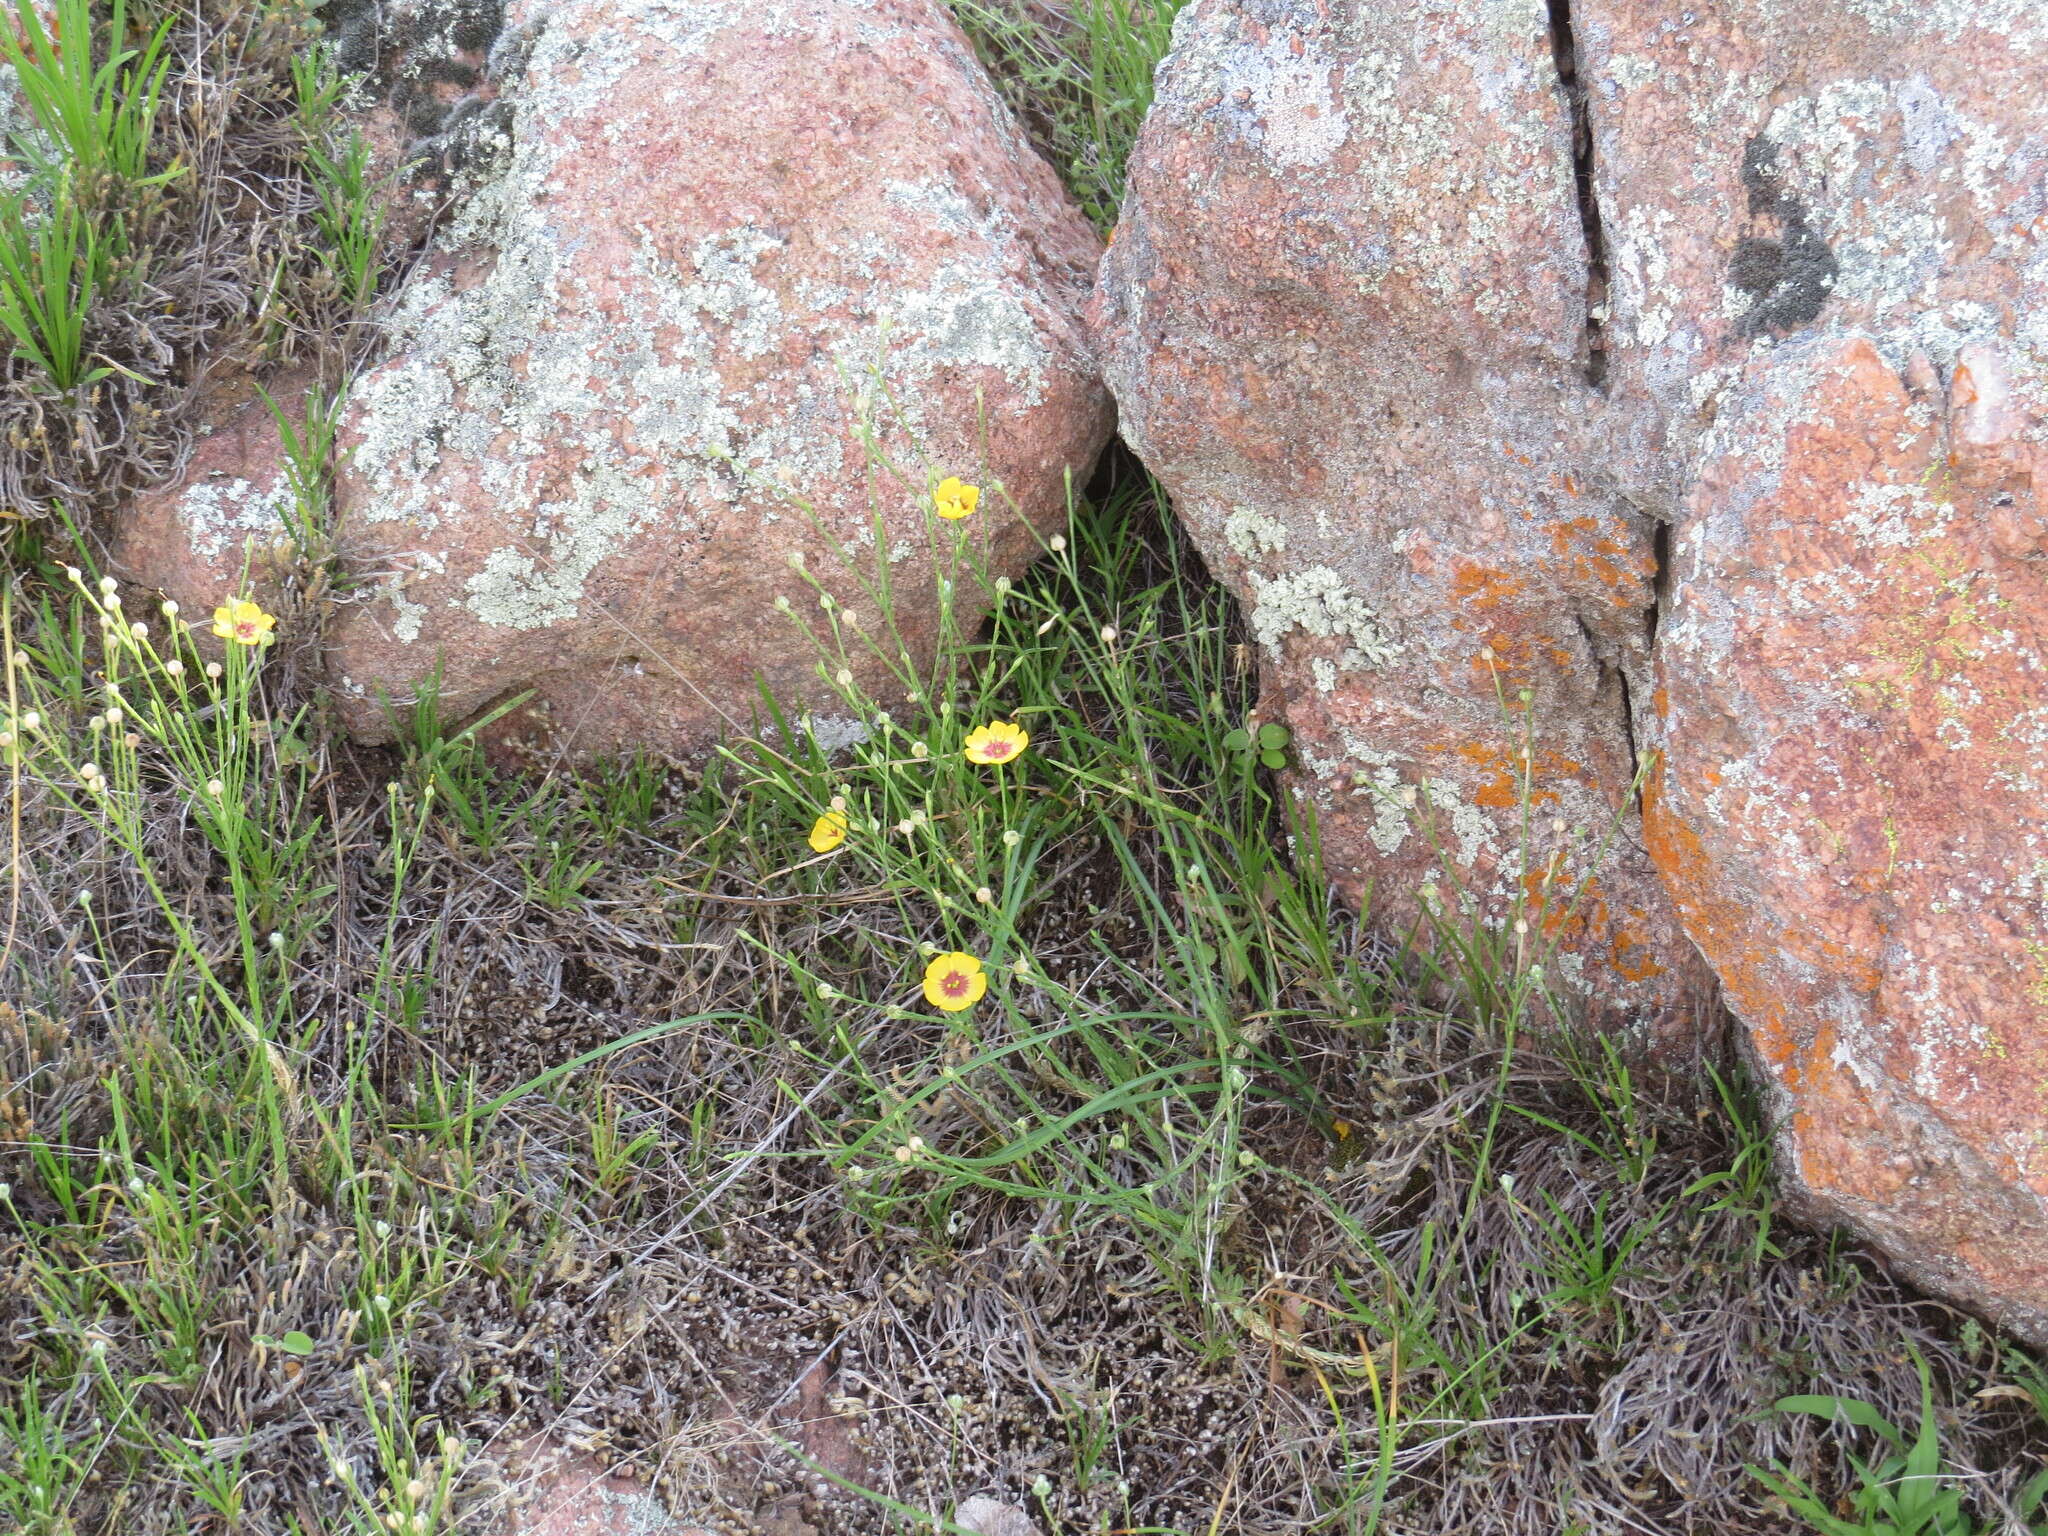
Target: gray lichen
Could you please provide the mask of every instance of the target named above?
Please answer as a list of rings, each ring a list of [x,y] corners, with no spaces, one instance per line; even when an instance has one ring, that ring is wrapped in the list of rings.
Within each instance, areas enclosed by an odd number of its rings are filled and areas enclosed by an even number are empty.
[[[288,517],[295,503],[289,485],[281,482],[265,492],[242,477],[200,480],[189,487],[179,497],[179,521],[196,553],[215,562],[233,550],[239,553],[252,539],[266,545],[288,537]]]
[[[1251,620],[1255,637],[1277,659],[1281,654],[1281,641],[1297,630],[1313,637],[1347,642],[1333,662],[1337,670],[1361,670],[1386,666],[1398,658],[1399,648],[1388,636],[1371,606],[1348,586],[1337,572],[1325,565],[1318,565],[1270,579],[1252,572],[1254,604]]]
[[[517,122],[502,177],[475,190],[442,243],[484,269],[460,289],[430,274],[405,293],[391,321],[394,359],[358,386],[354,475],[368,494],[351,515],[361,525],[405,523],[422,533],[520,509],[514,536],[477,554],[461,586],[468,613],[490,625],[523,632],[579,617],[591,573],[658,527],[687,538],[740,499],[788,482],[818,486],[841,474],[847,446],[845,383],[878,370],[917,430],[934,380],[949,384],[965,370],[994,369],[1025,407],[1042,401],[1056,360],[1041,318],[1010,273],[1029,268],[1014,213],[975,201],[940,177],[892,186],[905,225],[836,247],[824,271],[785,272],[787,240],[756,218],[682,232],[669,225],[574,227],[559,210],[580,205],[593,140],[625,153],[670,127],[620,108],[629,75],[669,75],[713,48],[725,29],[808,38],[824,18],[840,17],[874,47],[888,46],[899,19],[850,1],[626,0],[555,7],[521,38],[524,90],[510,94]],[[970,238],[983,254],[921,266],[904,245],[921,222]],[[806,373],[756,366],[792,346],[821,361]],[[401,607],[392,634],[420,635],[416,614]],[[391,577],[391,604],[400,604],[404,571]]]

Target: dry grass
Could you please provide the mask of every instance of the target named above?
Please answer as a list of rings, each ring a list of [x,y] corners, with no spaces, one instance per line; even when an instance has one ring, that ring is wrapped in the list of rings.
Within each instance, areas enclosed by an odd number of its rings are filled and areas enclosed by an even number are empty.
[[[1759,1462],[1831,1479],[1840,1433],[1765,1409],[1787,1391],[1841,1391],[1910,1423],[1920,1400],[1913,1348],[1934,1366],[1948,1452],[1988,1510],[2041,1456],[2040,1420],[2024,1399],[1971,1396],[2025,1364],[1830,1241],[1781,1224],[1744,1101],[1661,1102],[1601,1052],[1579,1061],[1512,1036],[1512,1019],[1434,1003],[1444,981],[1323,907],[1312,872],[1258,855],[1278,805],[1189,736],[1124,737],[1127,687],[1167,719],[1243,709],[1231,618],[1169,534],[1126,494],[1076,525],[1076,562],[1046,570],[987,664],[1048,711],[1042,749],[1072,762],[1145,764],[1162,792],[1049,804],[1013,936],[1034,972],[979,1029],[898,1007],[920,942],[961,944],[950,892],[802,856],[808,820],[779,749],[699,778],[639,764],[593,780],[500,776],[427,717],[397,754],[313,741],[309,763],[262,760],[305,843],[293,879],[332,886],[282,914],[273,1055],[181,1013],[180,950],[132,858],[46,792],[27,794],[22,933],[12,953],[12,1235],[4,1252],[10,1366],[100,1449],[68,1512],[78,1531],[194,1529],[196,1494],[161,1442],[182,1435],[234,1468],[245,1530],[348,1530],[348,1485],[387,1485],[370,1408],[388,1379],[416,1458],[464,1443],[444,1530],[506,1496],[513,1446],[546,1431],[637,1470],[689,1512],[751,1530],[784,1509],[842,1531],[908,1529],[904,1519],[771,1449],[804,1385],[825,1380],[865,1486],[929,1517],[994,1487],[1068,1529],[1412,1530],[1771,1531],[1794,1529],[1744,1469]],[[170,786],[144,787],[149,848],[201,951],[232,972],[240,949],[234,892]],[[1188,880],[1187,811],[1244,839],[1206,856],[1270,887],[1219,925]],[[482,1111],[477,1106],[653,1024],[651,1037]],[[1077,617],[1056,655],[1038,653],[1033,601]],[[824,779],[856,794],[893,770],[841,764]],[[1084,641],[1099,611],[1133,638],[1110,655]],[[150,1275],[164,1296],[101,1288],[80,1276]],[[1058,1136],[1005,1161],[1018,1116]],[[298,1329],[315,1345],[301,1357],[264,1343]],[[187,1307],[189,1351],[167,1346]],[[895,1161],[911,1134],[931,1155]]]
[[[167,63],[142,185],[110,175],[71,190],[96,228],[124,231],[126,253],[100,284],[70,286],[83,311],[84,352],[99,377],[64,390],[18,355],[0,363],[0,503],[20,518],[43,521],[58,502],[83,518],[174,472],[188,450],[199,404],[209,383],[288,362],[328,361],[337,371],[359,342],[364,298],[335,262],[334,222],[371,216],[366,204],[337,208],[321,162],[346,162],[351,131],[330,102],[320,102],[301,66],[321,34],[311,5],[273,0],[210,0],[204,5],[135,4],[129,42],[136,45],[160,27]]]

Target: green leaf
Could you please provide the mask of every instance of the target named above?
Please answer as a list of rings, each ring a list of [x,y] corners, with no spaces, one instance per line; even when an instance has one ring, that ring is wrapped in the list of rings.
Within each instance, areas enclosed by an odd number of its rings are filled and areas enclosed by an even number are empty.
[[[1286,746],[1291,739],[1291,733],[1287,728],[1277,723],[1269,722],[1259,726],[1258,739],[1260,747],[1269,751],[1276,751]]]
[[[1281,769],[1287,766],[1287,758],[1284,752],[1276,750],[1263,750],[1260,755],[1261,762],[1268,768],[1275,770]]]
[[[2016,1507],[2022,1516],[2032,1515],[2039,1510],[2048,1498],[2048,1470],[2042,1470],[2021,1487],[2016,1500]]]
[[[1250,747],[1251,739],[1248,733],[1242,728],[1234,728],[1222,737],[1222,744],[1227,751],[1244,751]]]
[[[294,1330],[286,1333],[280,1339],[256,1334],[255,1342],[294,1356],[303,1357],[313,1352],[316,1347],[316,1341],[306,1333]]]
[[[1903,1450],[1905,1446],[1904,1436],[1872,1406],[1859,1400],[1829,1395],[1795,1395],[1779,1399],[1774,1406],[1781,1413],[1807,1413],[1832,1420],[1840,1420],[1877,1433],[1891,1446]]]

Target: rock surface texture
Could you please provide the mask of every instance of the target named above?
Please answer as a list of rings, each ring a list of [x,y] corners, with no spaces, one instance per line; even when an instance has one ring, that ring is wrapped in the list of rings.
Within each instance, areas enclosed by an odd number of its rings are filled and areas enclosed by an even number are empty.
[[[875,624],[856,578],[886,565],[902,638],[913,652],[931,641],[937,575],[955,528],[930,519],[927,474],[1004,485],[965,528],[996,571],[1015,570],[1036,547],[1030,529],[1064,515],[1064,472],[1085,474],[1109,431],[1108,408],[1079,317],[1098,243],[1014,125],[936,0],[524,0],[490,51],[512,127],[504,175],[481,189],[399,300],[390,358],[356,384],[342,434],[351,457],[336,489],[349,566],[374,578],[332,636],[344,716],[366,738],[387,729],[382,697],[403,702],[440,671],[441,714],[457,719],[512,691],[533,689],[558,738],[579,754],[639,744],[686,752],[752,717],[758,675],[796,710],[821,696],[816,657],[775,599],[815,602],[791,560]],[[879,689],[880,667],[853,669]]]
[[[1267,683],[1293,728],[1335,866],[1404,926],[1425,886],[1498,922],[1521,895],[1534,933],[1558,945],[1557,966],[1587,1001],[1675,1046],[1688,1034],[1704,975],[1640,846],[1629,704],[1645,693],[1656,566],[1653,521],[1589,472],[1588,254],[1574,178],[1573,135],[1541,1],[1411,7],[1198,0],[1182,16],[1134,166],[1124,221],[1104,270],[1095,317],[1126,432],[1249,611]]]
[[[1681,9],[1635,0],[1440,0],[1400,9],[1339,0],[1195,0],[1182,15],[1094,313],[1126,427],[1250,612],[1334,854],[1397,915],[1445,858],[1496,917],[1557,858],[1595,883],[1560,932],[1586,995],[1669,1042],[1717,977],[1775,1097],[1786,1167],[1814,1216],[1847,1221],[1922,1280],[2040,1341],[2048,1338],[2048,526],[2048,10],[2031,1],[1745,0]],[[1523,839],[1516,765],[1526,689],[1534,837]]]
[[[192,452],[170,483],[129,497],[111,532],[107,563],[115,575],[167,593],[195,617],[242,592],[274,608],[279,582],[296,557],[292,531],[299,512],[277,414],[262,397],[245,389],[207,401]],[[272,380],[271,394],[288,421],[305,398],[311,381],[302,374]]]
[[[1645,740],[1662,750],[1648,818],[1652,852],[1777,1093],[1785,1164],[1815,1215],[1847,1220],[1932,1288],[1964,1300],[2037,1341],[2048,1339],[2048,669],[2048,9],[2023,5],[1705,7],[1688,31],[1618,10],[1586,62],[1606,100],[1616,208],[1613,396],[1664,479],[1643,495],[1675,494],[1671,587]],[[1719,155],[1685,157],[1674,143],[1703,134]]]

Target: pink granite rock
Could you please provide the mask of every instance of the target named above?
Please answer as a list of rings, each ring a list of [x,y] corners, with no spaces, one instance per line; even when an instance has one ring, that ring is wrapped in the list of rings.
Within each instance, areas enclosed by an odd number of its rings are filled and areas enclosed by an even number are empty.
[[[1338,0],[1316,6],[1196,0],[1183,14],[1135,160],[1124,220],[1102,273],[1094,316],[1126,431],[1219,572],[1246,604],[1263,661],[1264,709],[1292,726],[1333,867],[1387,919],[1405,928],[1426,888],[1492,923],[1523,914],[1535,946],[1556,945],[1555,976],[1603,1021],[1647,1034],[1669,1054],[1688,1047],[1706,978],[1640,848],[1630,707],[1645,688],[1656,565],[1653,523],[1591,472],[1587,253],[1574,184],[1571,133],[1541,4],[1417,11]]]
[[[232,596],[244,592],[275,608],[275,592],[297,558],[295,527],[299,514],[277,418],[263,398],[246,387],[220,393],[206,410],[191,453],[177,476],[161,487],[131,496],[111,523],[107,562],[114,575],[173,597],[191,615],[202,615]],[[289,421],[301,412],[309,381],[304,375],[289,375],[270,382],[267,389]]]
[[[1866,338],[1789,347],[1728,400],[1710,436],[1683,523],[1672,614],[1659,647],[1662,768],[1649,819],[1655,856],[1743,1021],[1784,1116],[1783,1148],[1809,1213],[1850,1221],[1931,1288],[1967,1301],[2034,1340],[2048,1339],[2048,648],[2048,459],[2038,429],[1987,396],[2007,362],[1986,347],[1967,351],[1947,390],[1912,387]]]
[[[2043,487],[2048,445],[2048,11],[2031,4],[1732,3],[1674,14],[1638,0],[1575,4],[1613,293],[1604,339],[1617,480],[1636,501],[1674,519],[1672,607],[1658,641],[1659,690],[1638,734],[1664,754],[1651,817],[1652,853],[1741,1022],[1783,1121],[1784,1165],[1809,1215],[1848,1222],[1927,1286],[1973,1305],[2039,1342],[2048,1336],[2048,1101],[2042,1098],[2048,971],[2041,868],[2048,849],[2048,685]]]
[[[1540,829],[1554,806],[1574,830],[1619,807],[1621,837],[1603,869],[1655,974],[1632,989],[1598,966],[1596,932],[1575,935],[1585,990],[1654,1025],[1708,990],[1688,937],[1713,965],[1788,1122],[1785,1162],[1813,1215],[1848,1221],[1926,1283],[2048,1339],[2048,1189],[2034,1168],[2048,1126],[2039,1043],[2048,1001],[2041,922],[2048,689],[2038,632],[2048,535],[2040,505],[2048,400],[2048,16],[2033,0],[1735,0],[1677,10],[1643,0],[1574,0],[1563,36],[1539,3],[1401,10],[1350,0],[1193,0],[1136,158],[1130,210],[1096,297],[1113,385],[1139,448],[1176,494],[1206,552],[1252,606],[1272,692],[1298,734],[1331,847],[1398,912],[1430,874],[1429,824],[1500,912],[1547,852]],[[1490,733],[1486,645],[1512,705],[1528,689],[1536,732],[1536,856],[1515,853],[1513,733]],[[1643,854],[1626,790],[1645,763],[1657,763]]]
[[[513,1482],[518,1501],[505,1517],[494,1536],[711,1536],[706,1528],[670,1515],[655,1495],[631,1479],[607,1472],[597,1460],[546,1442],[535,1442],[520,1449]]]
[[[1606,356],[1610,471],[1628,495],[1666,520],[1677,517],[1723,395],[1740,387],[1776,346],[1811,334],[1868,334],[1899,369],[1916,356],[1944,379],[1968,343],[2010,341],[2016,378],[2037,373],[2048,344],[2048,10],[2030,0],[1736,0],[1678,10],[1646,0],[1574,0],[1578,81],[1583,85],[1608,305],[1600,339]]]
[[[901,641],[914,655],[930,650],[938,579],[960,534],[995,573],[1017,571],[1064,509],[1066,473],[1085,474],[1109,432],[1108,404],[1077,317],[1098,245],[1045,164],[1030,150],[937,0],[770,0],[754,5],[532,0],[513,9],[492,58],[506,62],[514,144],[503,179],[483,189],[399,301],[389,359],[357,383],[343,435],[352,455],[337,490],[349,564],[368,581],[332,634],[336,678],[347,723],[370,739],[387,730],[380,696],[409,700],[439,671],[442,715],[453,720],[528,688],[566,746],[581,754],[642,745],[683,752],[753,718],[759,678],[794,712],[816,707],[821,731],[862,728],[819,677],[819,659],[776,600],[818,613],[793,558],[878,633],[883,618],[861,584],[886,571]],[[927,483],[946,474],[1001,487],[966,524],[934,521]],[[859,684],[887,697],[883,667],[855,646],[849,665]]]

